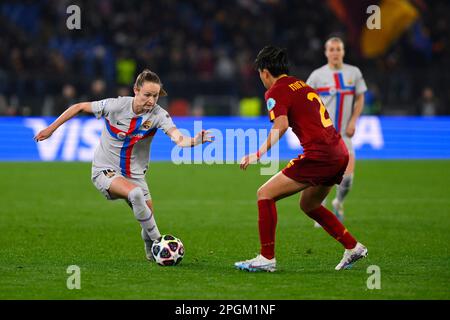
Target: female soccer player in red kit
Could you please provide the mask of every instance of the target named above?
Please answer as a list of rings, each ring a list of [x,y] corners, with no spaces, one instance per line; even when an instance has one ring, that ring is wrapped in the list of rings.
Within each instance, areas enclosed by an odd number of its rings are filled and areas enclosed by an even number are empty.
[[[259,218],[258,220],[261,251],[256,258],[234,263],[238,269],[250,271],[267,271],[272,272],[276,270],[275,247],[275,234],[277,219],[276,201],[302,191],[300,202],[301,209],[310,217],[319,223],[329,234],[343,245],[345,249],[343,258],[335,268],[336,270],[347,269],[351,267],[353,263],[367,255],[367,248],[357,241],[347,230],[331,211],[322,206],[322,202],[334,184],[339,184],[343,178],[349,159],[349,154],[341,137],[336,131],[326,109],[317,93],[302,81],[294,77],[288,76],[288,60],[285,50],[271,46],[267,46],[260,51],[255,61],[255,66],[258,71],[261,80],[267,90],[265,96],[270,119],[273,125],[267,139],[256,153],[247,155],[242,158],[240,166],[244,171],[250,163],[254,163],[276,143],[290,126],[300,141],[305,153],[295,159],[291,160],[287,166],[259,188],[257,193]]]

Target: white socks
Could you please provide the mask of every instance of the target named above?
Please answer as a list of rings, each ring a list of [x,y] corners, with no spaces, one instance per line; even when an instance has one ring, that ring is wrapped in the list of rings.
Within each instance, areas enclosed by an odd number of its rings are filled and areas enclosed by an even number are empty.
[[[342,182],[341,182],[337,188],[336,197],[338,201],[342,203],[344,199],[350,190],[352,186],[353,182],[353,172],[352,174],[344,175]]]
[[[143,191],[139,186],[130,191],[128,195],[128,199],[132,206],[133,211],[136,219],[141,225],[142,229],[146,232],[151,241],[160,238],[160,233],[157,226],[152,212],[146,203]]]

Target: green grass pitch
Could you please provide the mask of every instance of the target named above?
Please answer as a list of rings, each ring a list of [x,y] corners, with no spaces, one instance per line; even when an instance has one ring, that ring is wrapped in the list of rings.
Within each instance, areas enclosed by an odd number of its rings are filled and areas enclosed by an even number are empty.
[[[139,225],[124,201],[106,201],[90,182],[90,163],[0,163],[0,299],[340,299],[450,299],[450,198],[448,185],[450,181],[450,161],[358,161],[353,191],[346,202],[346,226],[369,250],[368,258],[357,263],[352,270],[338,272],[333,269],[343,255],[342,246],[320,229],[315,229],[311,220],[298,209],[298,195],[278,202],[277,253],[278,271],[274,273],[249,273],[233,269],[234,261],[253,257],[258,251],[256,189],[270,177],[259,175],[259,166],[252,166],[245,172],[239,170],[238,165],[175,165],[171,163],[151,163],[147,177],[154,201],[156,218],[161,232],[173,234],[181,238],[186,248],[185,260],[177,267],[160,267],[145,260]],[[68,290],[66,284],[69,265],[78,265],[81,271],[81,290]],[[371,265],[378,265],[381,271],[381,289],[369,290],[366,285],[369,274],[366,269]]]

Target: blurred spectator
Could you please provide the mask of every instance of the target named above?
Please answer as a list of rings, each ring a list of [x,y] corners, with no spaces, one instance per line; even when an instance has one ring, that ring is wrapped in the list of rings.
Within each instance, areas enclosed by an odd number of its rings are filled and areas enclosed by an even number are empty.
[[[231,80],[235,77],[235,73],[236,71],[234,62],[226,52],[225,50],[219,50],[215,73],[219,79],[227,80]]]
[[[438,115],[439,111],[438,101],[435,97],[433,90],[429,87],[425,87],[422,92],[422,96],[420,100],[419,110],[419,114],[423,116],[434,116]]]
[[[21,111],[21,114],[19,115],[24,116],[30,116],[32,115],[32,111],[31,107],[27,106],[24,106]]]
[[[169,103],[168,112],[173,116],[188,116],[190,113],[190,106],[188,101],[184,99],[175,99]]]
[[[2,94],[0,94],[0,115],[6,115],[8,107],[8,106],[5,96]]]
[[[105,99],[106,95],[106,83],[101,79],[95,79],[91,84],[90,94],[88,99],[86,100],[91,101],[96,101],[100,100]]]
[[[60,97],[60,85],[70,80],[84,93],[92,87],[86,98],[101,99],[107,96],[109,88],[131,86],[137,73],[147,67],[157,72],[166,86],[170,88],[171,97],[187,99],[192,104],[196,94],[203,94],[202,90],[210,90],[207,94],[228,95],[238,99],[263,95],[263,91],[253,66],[253,61],[258,51],[267,44],[280,45],[288,49],[293,75],[305,75],[323,63],[323,41],[332,34],[340,35],[346,40],[346,28],[335,16],[326,1],[262,0],[255,1],[241,0],[220,1],[216,0],[166,1],[153,1],[149,3],[135,0],[123,1],[101,0],[94,1],[77,0],[76,4],[82,8],[81,30],[67,30],[66,25],[68,1],[0,1],[0,73],[5,81],[0,79],[0,92],[8,102],[17,96],[18,105],[8,104],[21,111],[24,104],[32,106],[33,114],[42,109],[42,96]],[[412,30],[406,38],[397,40],[387,55],[374,61],[362,59],[350,44],[346,48],[346,58],[360,67],[365,75],[376,87],[376,101],[383,103],[383,110],[409,108],[409,113],[420,111],[412,108],[413,92],[422,78],[434,88],[433,99],[442,102],[440,113],[450,114],[448,91],[441,88],[443,83],[448,83],[450,64],[450,24],[446,16],[450,6],[447,0],[428,1],[421,9],[420,27]],[[369,113],[378,113],[375,109],[368,108]]]
[[[203,106],[201,105],[194,105],[192,109],[192,111],[191,115],[194,117],[201,117],[205,115],[205,111]]]
[[[212,77],[214,72],[214,63],[213,56],[211,52],[208,48],[204,47],[200,50],[199,54],[199,58],[196,65],[195,70],[201,80],[211,80]]]
[[[368,89],[365,93],[364,105],[363,114],[368,115],[379,115],[381,111],[381,103],[379,99],[379,90],[377,85],[373,83],[368,83]]]
[[[78,102],[77,99],[77,92],[75,87],[71,84],[66,84],[62,87],[61,94],[54,99],[52,115],[58,116],[64,112],[68,107]]]
[[[116,64],[116,76],[117,74],[116,80],[117,84],[122,85],[128,85],[134,81],[135,75],[137,70],[136,69],[137,65],[136,60],[128,56],[128,55],[124,53],[117,59]]]
[[[123,96],[121,97],[130,96],[134,96],[134,93],[132,93],[129,87],[125,86],[122,86],[117,89],[117,96]]]
[[[261,115],[261,101],[259,97],[250,97],[248,98],[244,98],[240,100],[240,116],[247,117],[253,117]]]
[[[18,107],[18,100],[16,96],[12,96],[8,102],[8,100],[4,95],[0,94],[0,115],[3,116],[15,116],[20,115],[20,111]]]

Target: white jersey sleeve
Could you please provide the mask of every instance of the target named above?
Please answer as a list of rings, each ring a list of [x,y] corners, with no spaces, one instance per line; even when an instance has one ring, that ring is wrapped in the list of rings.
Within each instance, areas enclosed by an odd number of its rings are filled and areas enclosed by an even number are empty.
[[[120,101],[121,97],[117,98],[110,98],[102,100],[91,102],[91,105],[92,111],[96,118],[98,119],[102,117],[108,116],[111,112],[116,112],[120,110],[123,105],[123,101]]]
[[[317,88],[318,86],[317,79],[318,79],[317,75],[317,71],[315,69],[310,75],[307,80],[306,83],[307,84],[313,88]]]
[[[167,134],[167,131],[172,128],[176,127],[171,117],[167,111],[162,108],[159,108],[156,115],[157,119],[157,128],[163,130],[163,132]]]
[[[364,93],[366,90],[367,92],[367,87],[365,81],[359,68],[355,67],[355,94],[358,95]]]

